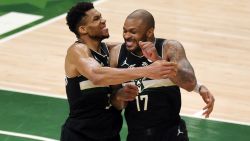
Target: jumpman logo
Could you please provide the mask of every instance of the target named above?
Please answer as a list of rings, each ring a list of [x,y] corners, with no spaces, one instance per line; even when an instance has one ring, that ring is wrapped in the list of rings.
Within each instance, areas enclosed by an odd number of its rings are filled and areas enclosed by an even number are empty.
[[[131,64],[131,65],[127,63],[127,58],[126,58],[121,65],[121,66],[125,66],[125,65],[129,67],[127,68],[132,68],[136,66],[136,64]]]
[[[185,133],[180,130],[180,126],[178,126],[178,131],[177,136],[181,135],[179,134],[183,134]]]
[[[128,67],[129,65],[127,62],[127,57],[122,64],[121,66],[127,65]]]
[[[148,63],[146,62],[142,62],[142,66],[148,66]]]

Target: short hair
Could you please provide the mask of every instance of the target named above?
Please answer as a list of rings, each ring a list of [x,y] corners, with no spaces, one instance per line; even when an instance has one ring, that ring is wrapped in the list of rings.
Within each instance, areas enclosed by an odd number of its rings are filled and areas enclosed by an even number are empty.
[[[154,18],[152,14],[146,10],[142,9],[138,9],[136,10],[127,16],[127,19],[131,18],[142,19],[144,23],[146,23],[147,28],[151,28],[151,27],[155,28],[155,22]]]
[[[86,16],[86,12],[89,10],[94,8],[93,3],[87,2],[80,2],[78,3],[69,10],[66,17],[67,24],[71,32],[72,31],[78,38],[79,36],[79,34],[77,29],[82,18]]]

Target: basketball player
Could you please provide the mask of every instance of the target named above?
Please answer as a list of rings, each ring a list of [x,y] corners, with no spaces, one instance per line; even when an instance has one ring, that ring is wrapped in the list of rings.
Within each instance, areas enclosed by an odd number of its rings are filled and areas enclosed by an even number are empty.
[[[70,110],[69,115],[62,128],[61,141],[120,141],[119,133],[122,125],[122,118],[119,110],[112,107],[110,103],[110,92],[109,85],[119,84],[127,81],[144,77],[155,79],[160,78],[166,78],[176,74],[176,63],[171,63],[163,60],[161,61],[157,61],[151,65],[142,67],[123,69],[112,68],[108,67],[109,51],[107,45],[101,42],[104,39],[109,37],[109,33],[106,27],[106,22],[98,11],[94,7],[92,3],[88,3],[82,2],[71,8],[66,17],[69,28],[76,36],[78,40],[69,47],[67,53],[65,61],[66,85],[66,89]],[[128,85],[124,87],[127,88],[133,93],[137,91],[137,88],[132,85]]]
[[[153,16],[148,11],[139,9],[133,12],[126,18],[123,29],[123,35],[125,43],[112,49],[110,54],[111,58],[110,63],[111,67],[126,68],[147,66],[157,60],[165,60],[177,63],[177,74],[170,76],[166,79],[153,80],[146,77],[136,79],[126,82],[128,84],[133,84],[137,86],[139,90],[139,96],[136,92],[134,94],[136,98],[132,101],[131,99],[126,100],[126,93],[128,88],[117,89],[115,97],[112,98],[113,105],[120,109],[125,108],[125,116],[128,127],[128,134],[127,141],[188,141],[187,129],[184,120],[182,120],[179,114],[181,106],[181,98],[180,87],[188,91],[194,90],[200,94],[207,105],[204,108],[205,112],[203,113],[207,118],[212,111],[214,103],[214,97],[205,86],[197,84],[193,68],[186,57],[184,49],[182,45],[178,41],[159,38],[154,38],[154,30],[155,24]],[[131,95],[132,93],[127,94]]]

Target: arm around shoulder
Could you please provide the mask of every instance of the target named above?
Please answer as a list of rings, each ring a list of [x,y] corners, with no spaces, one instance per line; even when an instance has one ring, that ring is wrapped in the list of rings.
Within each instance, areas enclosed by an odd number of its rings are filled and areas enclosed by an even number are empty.
[[[101,66],[92,56],[88,48],[84,45],[77,45],[72,47],[68,50],[68,54],[66,58],[66,61],[70,63],[66,63],[71,65],[65,65],[66,70],[70,70],[74,72],[74,76],[77,76],[82,75],[91,81],[95,85],[107,86],[108,85],[114,85],[119,84],[124,82],[142,77],[149,77],[153,76],[157,77],[160,75],[157,73],[159,69],[162,69],[162,65],[160,64],[153,66],[130,68],[125,69],[123,68],[119,69],[117,68],[105,67]],[[154,73],[148,73],[150,69],[154,69]],[[135,71],[139,73],[134,73]],[[69,69],[71,68],[75,68],[73,69]]]

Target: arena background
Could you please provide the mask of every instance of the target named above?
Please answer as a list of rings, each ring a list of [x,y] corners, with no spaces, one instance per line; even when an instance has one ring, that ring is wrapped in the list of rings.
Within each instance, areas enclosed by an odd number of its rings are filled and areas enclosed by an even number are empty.
[[[171,39],[175,39],[181,42],[185,48],[187,56],[195,70],[196,76],[200,83],[206,84],[214,95],[216,99],[214,110],[209,119],[204,119],[200,116],[201,110],[204,104],[201,98],[197,93],[182,91],[182,117],[186,120],[189,132],[190,141],[220,141],[225,140],[232,141],[236,140],[241,141],[247,141],[250,137],[250,73],[250,46],[250,1],[246,0],[224,0],[220,1],[210,0],[153,0],[100,0],[94,2],[96,7],[103,15],[107,20],[107,25],[110,31],[111,37],[104,41],[123,41],[122,36],[122,29],[123,23],[127,15],[136,9],[145,9],[150,11],[154,15],[156,23],[156,36]],[[68,29],[65,23],[65,14],[70,7],[80,0],[0,0],[0,105],[0,141],[50,141],[59,140],[61,127],[68,113],[68,107],[64,87],[64,59],[68,46],[75,41],[75,37]],[[126,124],[124,124],[121,134],[123,141],[125,141],[127,130]]]

